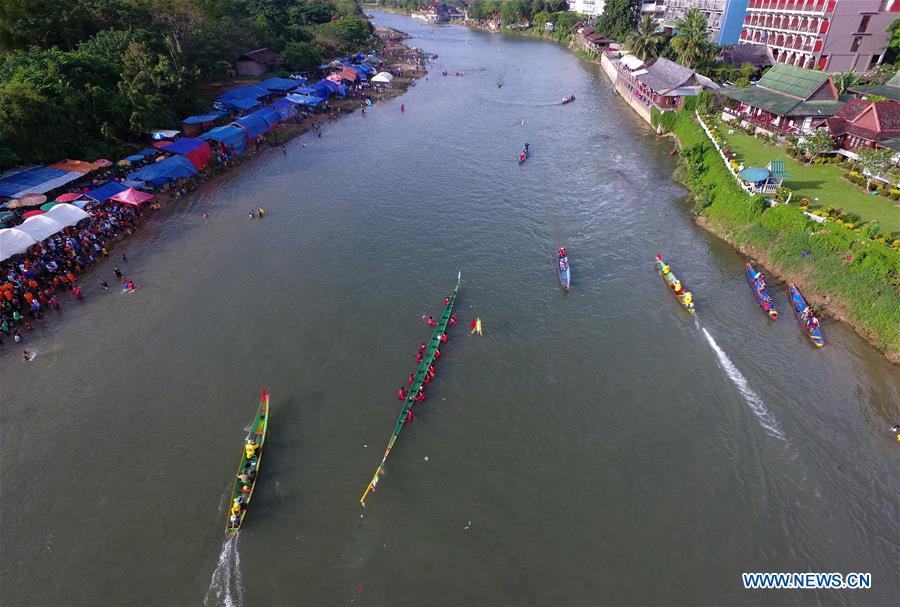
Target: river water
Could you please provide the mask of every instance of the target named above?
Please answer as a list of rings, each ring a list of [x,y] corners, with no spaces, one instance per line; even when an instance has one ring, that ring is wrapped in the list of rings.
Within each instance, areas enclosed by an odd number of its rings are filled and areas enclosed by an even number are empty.
[[[556,45],[377,14],[376,21],[413,33],[412,44],[438,54],[429,77],[402,97],[328,126],[320,140],[308,135],[216,181],[165,212],[117,250],[129,253],[124,271],[140,285],[134,295],[95,288],[114,269],[109,261],[87,275],[85,303],[64,305],[64,318],[29,338],[39,357],[26,365],[8,344],[2,355],[2,601],[4,605],[391,605],[900,604],[897,449],[887,427],[900,418],[900,382],[895,368],[842,324],[824,320],[830,343],[820,351],[807,344],[787,310],[784,285],[773,285],[783,317],[771,323],[757,307],[743,276],[743,258],[692,223],[683,190],[672,181],[671,141],[656,138],[614,93],[599,71]],[[363,511],[357,502],[382,454],[400,406],[393,394],[413,369],[416,348],[429,332],[420,315],[437,314],[460,269],[463,277],[455,326],[423,408],[397,444],[381,486]],[[261,385],[272,393],[270,438],[256,495],[240,539],[224,544],[225,501]],[[741,588],[743,571],[872,572],[872,590],[748,592]],[[654,271],[652,256],[660,250],[697,298],[697,319],[685,314]],[[571,294],[561,292],[553,267],[554,248],[566,244],[574,270]],[[470,337],[465,327],[475,313],[484,320],[484,337]],[[533,154],[522,167],[514,159],[525,141]],[[247,219],[247,208],[263,205],[264,220]]]

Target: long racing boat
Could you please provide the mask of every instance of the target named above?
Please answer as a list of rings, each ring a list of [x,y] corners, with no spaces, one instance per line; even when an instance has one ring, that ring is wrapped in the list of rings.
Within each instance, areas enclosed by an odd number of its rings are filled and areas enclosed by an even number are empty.
[[[657,265],[657,269],[665,282],[675,296],[685,309],[691,313],[695,313],[695,306],[691,292],[685,290],[680,281],[672,272],[669,266],[663,260],[659,253],[656,257]]]
[[[248,506],[253,494],[257,480],[267,431],[268,421],[269,396],[264,388],[261,393],[261,398],[257,413],[252,422],[246,438],[240,464],[234,481],[229,509],[226,520],[226,535],[231,536],[236,535],[241,527],[247,512]]]
[[[416,401],[416,396],[424,384],[429,370],[435,358],[435,353],[441,345],[441,335],[445,333],[450,322],[454,305],[459,291],[461,280],[461,273],[460,271],[454,290],[448,298],[443,312],[439,320],[434,327],[434,331],[415,372],[410,387],[380,463],[360,499],[361,506],[366,506],[366,500],[370,493],[375,492],[384,472],[384,468],[389,457]]]
[[[824,346],[824,336],[818,319],[809,305],[793,283],[789,283],[788,288],[791,302],[791,306],[799,323],[801,328],[815,346],[820,347]]]
[[[770,319],[775,320],[779,317],[775,304],[768,291],[764,277],[761,273],[754,269],[750,263],[745,263],[745,269],[748,282],[755,297],[761,308],[766,312]]]

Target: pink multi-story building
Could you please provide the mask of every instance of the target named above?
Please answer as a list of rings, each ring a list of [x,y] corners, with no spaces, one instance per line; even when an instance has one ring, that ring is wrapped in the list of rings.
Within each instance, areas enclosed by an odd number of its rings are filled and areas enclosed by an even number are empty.
[[[880,62],[889,37],[885,29],[896,18],[900,17],[900,0],[749,0],[740,42],[765,44],[772,49],[776,61],[800,67],[836,72],[850,70],[864,72]]]

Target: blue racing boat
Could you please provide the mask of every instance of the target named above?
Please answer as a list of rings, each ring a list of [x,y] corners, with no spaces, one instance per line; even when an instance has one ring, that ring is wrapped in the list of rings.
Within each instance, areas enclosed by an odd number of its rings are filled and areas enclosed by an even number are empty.
[[[775,304],[768,291],[763,274],[754,269],[750,263],[745,263],[745,268],[748,281],[756,299],[760,306],[772,320],[777,320],[778,314]]]
[[[789,283],[788,287],[792,308],[799,323],[802,329],[815,346],[820,347],[824,346],[824,336],[818,319],[811,308],[793,283]]]
[[[557,269],[560,282],[564,289],[568,291],[570,287],[570,282],[571,272],[566,249],[563,247],[559,249],[557,256]]]

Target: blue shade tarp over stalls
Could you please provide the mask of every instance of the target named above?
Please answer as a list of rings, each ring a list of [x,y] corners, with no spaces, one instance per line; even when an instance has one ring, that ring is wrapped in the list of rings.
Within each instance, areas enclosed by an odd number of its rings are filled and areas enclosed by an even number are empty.
[[[272,106],[278,113],[281,120],[284,121],[296,115],[297,111],[293,103],[285,98],[275,102]]]
[[[84,176],[83,174],[44,167],[35,167],[0,178],[0,196],[13,197],[27,193],[43,193]]]
[[[319,90],[314,88],[310,86],[308,87],[304,87],[296,90],[295,94],[310,96],[326,97],[327,95],[323,94],[319,94]]]
[[[252,111],[262,106],[261,102],[253,99],[248,99],[238,98],[223,102],[225,107],[232,110],[247,111]]]
[[[273,77],[258,84],[258,86],[272,92],[284,92],[292,90],[303,84],[295,80],[275,77]]]
[[[213,129],[200,137],[210,141],[215,141],[221,144],[232,153],[239,154],[246,150],[246,141],[244,131],[240,127],[233,125],[227,125],[219,127]]]
[[[161,148],[166,151],[177,154],[186,155],[198,148],[207,145],[205,141],[198,139],[187,137],[183,137]]]
[[[135,154],[135,155],[128,156],[123,159],[126,160],[130,162],[138,162],[143,161],[145,157],[143,155],[139,154]]]
[[[98,202],[103,202],[129,188],[117,182],[109,182],[91,190],[86,193],[86,196]]]
[[[248,99],[257,100],[265,97],[271,94],[271,92],[259,86],[253,85],[249,85],[229,90],[219,96],[216,100],[221,102],[225,102],[236,99]]]
[[[262,117],[258,116],[254,113],[239,119],[234,123],[243,129],[245,134],[246,141],[252,141],[268,132],[269,126],[267,122]]]
[[[137,153],[145,157],[153,156],[157,154],[158,154],[158,149],[154,148],[149,148]]]
[[[197,174],[197,170],[189,159],[183,156],[172,156],[161,161],[132,173],[128,175],[128,181],[139,181],[155,186],[159,186],[173,180],[192,176]]]
[[[276,126],[281,120],[280,116],[276,110],[270,107],[265,107],[253,113],[252,115],[262,118],[268,125],[268,130],[270,130]]]
[[[213,113],[200,115],[190,116],[182,120],[182,124],[201,124],[215,121],[225,114],[222,112],[215,112]]]
[[[295,104],[311,107],[315,107],[327,101],[323,97],[297,94],[291,94],[286,97],[287,100]]]

